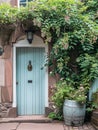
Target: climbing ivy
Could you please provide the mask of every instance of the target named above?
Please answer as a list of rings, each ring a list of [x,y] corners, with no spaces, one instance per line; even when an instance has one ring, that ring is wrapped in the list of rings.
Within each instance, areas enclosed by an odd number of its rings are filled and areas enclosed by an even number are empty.
[[[13,7],[9,6],[11,5],[5,4],[1,4],[0,7],[0,30],[2,33],[2,29],[5,25],[5,27],[9,27],[9,25],[15,25],[13,29],[16,29],[16,27],[20,26],[24,28],[31,28],[36,31],[38,29],[41,34],[41,36],[47,44],[51,44],[52,48],[49,57],[49,61],[48,65],[52,68],[52,74],[59,74],[61,78],[65,78],[67,80],[72,79],[77,85],[81,83],[85,85],[85,86],[89,86],[89,82],[93,80],[94,80],[94,78],[98,77],[98,72],[97,74],[98,67],[97,63],[98,59],[97,55],[98,51],[98,1],[96,0],[83,0],[83,2],[78,1],[74,0],[37,0],[32,2],[31,2],[25,7],[19,7],[21,8]]]

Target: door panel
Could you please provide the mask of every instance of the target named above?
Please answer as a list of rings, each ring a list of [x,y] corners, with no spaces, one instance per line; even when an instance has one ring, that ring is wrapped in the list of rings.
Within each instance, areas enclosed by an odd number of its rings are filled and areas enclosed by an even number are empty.
[[[44,63],[45,55],[44,57],[45,51],[45,49],[43,48],[17,48],[16,51],[16,72],[17,90],[17,101],[18,111],[18,115],[25,115],[40,114],[44,114],[45,102],[45,72],[44,68],[42,69],[41,69]]]

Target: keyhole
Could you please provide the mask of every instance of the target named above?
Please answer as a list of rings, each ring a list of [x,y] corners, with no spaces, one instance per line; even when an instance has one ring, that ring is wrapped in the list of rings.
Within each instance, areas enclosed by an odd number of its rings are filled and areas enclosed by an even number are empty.
[[[32,65],[30,60],[27,68],[28,68],[28,71],[32,71]]]

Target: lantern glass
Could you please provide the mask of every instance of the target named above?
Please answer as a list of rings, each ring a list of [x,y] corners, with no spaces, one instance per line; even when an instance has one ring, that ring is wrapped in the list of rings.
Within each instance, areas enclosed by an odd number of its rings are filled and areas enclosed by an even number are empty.
[[[31,44],[33,39],[33,35],[32,31],[27,31],[27,39],[30,44]]]

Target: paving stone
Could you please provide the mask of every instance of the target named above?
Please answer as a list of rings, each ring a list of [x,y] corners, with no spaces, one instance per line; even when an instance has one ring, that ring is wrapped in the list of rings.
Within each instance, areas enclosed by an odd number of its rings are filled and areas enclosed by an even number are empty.
[[[0,123],[0,130],[16,130],[17,127],[19,123]]]
[[[64,126],[64,130],[69,130],[69,127],[65,125]]]
[[[79,126],[79,128],[78,126],[79,130],[83,130],[83,126]]]
[[[87,124],[84,124],[83,127],[84,130],[88,130],[88,128]]]
[[[79,130],[79,127],[74,127],[71,129],[75,130]]]
[[[43,116],[18,116],[20,117],[12,118],[0,118],[0,130],[28,130],[32,130],[33,127],[33,130],[95,130],[95,129],[92,125],[91,123],[84,123],[83,126],[77,126],[79,127],[72,126],[68,126],[64,124],[66,123],[58,121],[56,122],[57,121],[52,121],[51,119],[51,121],[47,118]],[[10,124],[14,124],[15,127],[15,124],[13,123],[19,124],[18,128],[17,129]],[[10,127],[11,125],[12,127],[13,128],[9,129]]]
[[[89,123],[87,123],[82,126],[75,127],[73,126],[68,126],[64,125],[64,130],[95,130],[95,128]]]
[[[58,123],[45,123],[47,124],[43,123],[21,123],[18,128],[17,130],[64,130],[63,125]],[[65,128],[65,130],[66,130],[66,129]]]

